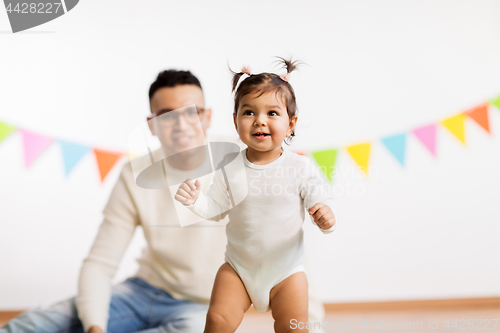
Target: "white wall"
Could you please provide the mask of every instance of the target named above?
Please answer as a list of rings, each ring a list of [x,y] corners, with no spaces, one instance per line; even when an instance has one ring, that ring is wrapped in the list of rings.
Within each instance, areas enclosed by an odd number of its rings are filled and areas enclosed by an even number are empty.
[[[498,264],[500,221],[498,206],[500,195],[500,111],[491,109],[491,137],[468,118],[466,125],[466,148],[441,126],[438,131],[438,157],[434,159],[412,135],[408,139],[406,167],[402,168],[377,139],[445,118],[500,94],[500,1],[388,1],[254,1],[250,4],[231,1],[198,1],[196,5],[175,1],[110,1],[84,0],[65,16],[23,33],[11,34],[6,12],[0,9],[0,120],[45,134],[112,150],[127,150],[127,136],[148,114],[147,90],[159,71],[168,68],[190,69],[200,78],[205,88],[207,104],[215,109],[211,134],[233,134],[229,63],[235,70],[248,63],[255,72],[279,70],[272,66],[273,56],[291,55],[309,64],[291,75],[301,113],[294,148],[309,150],[340,147],[365,141],[373,141],[370,165],[377,170],[368,179],[358,177],[356,167],[344,149],[340,153],[337,166],[347,173],[334,182],[347,191],[335,197],[344,217],[334,234],[326,237],[306,223],[307,245],[318,282],[323,286],[323,301],[336,302],[500,296],[500,268]],[[66,179],[57,144],[48,149],[28,171],[24,169],[20,134],[14,134],[0,144],[0,309],[20,309],[50,303],[75,294],[79,269],[101,222],[101,212],[120,169],[114,168],[105,183],[100,185],[93,155],[87,155]],[[135,271],[138,253],[143,244],[142,231],[137,232],[114,281],[119,282]],[[348,188],[358,184],[359,194],[347,193]]]

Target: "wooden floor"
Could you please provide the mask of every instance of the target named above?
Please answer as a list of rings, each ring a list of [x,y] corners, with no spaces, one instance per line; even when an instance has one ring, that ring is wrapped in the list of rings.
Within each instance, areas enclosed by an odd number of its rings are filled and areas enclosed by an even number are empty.
[[[475,331],[479,330],[486,333],[500,332],[500,307],[485,306],[450,308],[429,309],[425,310],[411,309],[385,309],[380,310],[358,309],[339,310],[328,306],[325,318],[326,322],[323,322],[325,333],[344,331],[361,333],[365,332],[388,331],[391,324],[393,330],[423,332],[452,332]],[[263,315],[251,310],[246,315],[236,333],[273,333],[273,320],[269,311]],[[0,327],[21,312],[15,311],[11,312],[0,312]],[[448,322],[449,328],[445,327]]]
[[[323,331],[326,333],[333,332],[354,332],[358,333],[396,330],[410,332],[454,332],[473,331],[489,333],[500,332],[500,320],[497,320],[496,328],[493,319],[500,319],[500,308],[480,309],[468,309],[464,309],[438,310],[415,310],[367,311],[343,311],[335,312],[327,311],[325,318],[327,321]],[[273,320],[270,313],[261,314],[255,313],[246,316],[236,333],[273,333]],[[486,319],[490,319],[489,330],[486,326]],[[445,327],[448,320],[449,325],[449,329]],[[457,320],[454,328],[453,325],[455,320]],[[397,329],[398,323],[401,328]],[[428,327],[431,324],[433,328]],[[392,325],[392,329],[388,328]]]

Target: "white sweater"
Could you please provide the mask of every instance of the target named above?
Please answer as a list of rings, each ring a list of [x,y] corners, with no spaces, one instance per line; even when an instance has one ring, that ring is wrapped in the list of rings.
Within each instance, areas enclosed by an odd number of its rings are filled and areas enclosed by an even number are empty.
[[[141,226],[148,245],[143,249],[142,256],[138,258],[139,268],[135,275],[143,279],[153,286],[165,290],[177,299],[185,299],[208,304],[217,270],[224,261],[224,253],[227,240],[225,233],[225,223],[220,224],[209,221],[204,221],[191,226],[181,227],[174,209],[173,198],[169,189],[145,189],[136,185],[130,161],[124,167],[103,211],[104,218],[89,254],[84,261],[80,272],[78,293],[76,303],[79,317],[86,333],[91,326],[96,325],[106,331],[108,318],[111,293],[111,282],[127,247],[134,233],[136,227]],[[180,182],[187,178],[182,171],[169,168],[167,174],[170,182],[176,179]],[[159,182],[165,182],[160,174]],[[199,227],[204,225],[212,227]]]

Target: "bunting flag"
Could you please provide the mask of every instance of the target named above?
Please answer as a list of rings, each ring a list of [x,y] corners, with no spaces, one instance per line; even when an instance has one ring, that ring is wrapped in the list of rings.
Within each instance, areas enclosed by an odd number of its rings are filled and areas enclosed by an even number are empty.
[[[2,141],[16,130],[16,127],[0,121],[0,142],[2,142]]]
[[[14,126],[0,121],[0,142],[17,130],[21,133],[24,152],[24,163],[27,168],[31,166],[35,161],[54,141],[58,142],[61,149],[65,172],[67,177],[75,166],[89,151],[93,150],[96,158],[101,180],[102,183],[109,172],[117,162],[121,156],[126,155],[121,152],[113,152],[95,148],[93,149],[89,146],[54,138]],[[131,159],[136,155],[130,154]]]
[[[310,153],[320,168],[325,174],[329,182],[331,182],[333,177],[332,176],[337,156],[337,149],[327,149],[329,150],[318,151]]]
[[[54,140],[50,137],[32,132],[24,129],[19,129],[22,135],[23,141],[25,161],[25,166],[29,167]]]
[[[490,134],[491,134],[489,126],[488,109],[488,105],[489,104],[485,103],[481,105],[469,110],[463,113],[472,119],[480,126]]]
[[[417,128],[412,130],[412,132],[423,144],[432,154],[434,156],[436,156],[436,125],[432,124],[428,125]]]
[[[403,167],[404,165],[405,148],[406,142],[406,133],[402,133],[404,134],[400,134],[387,137],[381,139],[382,143],[386,146],[391,153],[399,162]]]
[[[500,111],[500,96],[498,96],[498,97],[490,102],[493,105]]]
[[[363,172],[364,172],[367,177],[368,175],[368,167],[370,148],[370,143],[363,143],[361,144],[353,145],[346,147],[346,149],[353,159],[358,165]]]
[[[103,182],[106,176],[116,163],[123,154],[122,153],[112,152],[94,148],[93,151],[96,157],[101,179],[101,182]]]
[[[441,124],[445,126],[451,133],[465,145],[465,138],[464,123],[465,117],[464,113],[461,113],[454,116],[448,118],[442,121],[441,120]]]
[[[78,144],[62,140],[58,140],[60,147],[61,147],[64,164],[66,176],[68,176],[70,172],[73,168],[80,160],[91,148],[88,146]]]
[[[497,98],[447,118],[441,121],[412,129],[402,133],[386,136],[379,139],[382,143],[404,168],[405,164],[407,135],[412,132],[416,137],[432,155],[436,158],[436,140],[437,124],[441,124],[465,146],[465,119],[470,118],[490,135],[489,113],[490,105],[500,109],[500,95]],[[83,157],[91,150],[95,155],[100,176],[102,183],[107,175],[125,153],[104,150],[64,140],[56,139],[61,148],[65,172],[67,176]],[[24,162],[26,167],[30,167],[33,163],[50,145],[54,140],[53,138],[11,125],[0,121],[0,143],[18,129],[22,137],[24,152]],[[330,148],[319,151],[293,151],[306,157],[308,153],[324,173],[329,182],[333,182],[334,170],[340,148]],[[348,153],[361,170],[368,176],[368,169],[371,146],[370,142],[360,144],[344,146]],[[132,160],[135,155],[130,151],[128,155]]]

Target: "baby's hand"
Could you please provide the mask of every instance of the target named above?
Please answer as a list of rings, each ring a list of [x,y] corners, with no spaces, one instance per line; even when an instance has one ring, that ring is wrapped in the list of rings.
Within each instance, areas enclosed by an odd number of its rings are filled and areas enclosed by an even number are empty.
[[[328,229],[332,227],[335,223],[335,217],[330,207],[321,203],[316,203],[314,206],[310,207],[308,211],[310,215],[312,215],[315,223],[322,229]]]
[[[194,203],[197,199],[199,195],[201,187],[201,182],[198,180],[194,181],[190,179],[185,180],[179,187],[175,195],[175,199],[185,205],[190,205]]]

